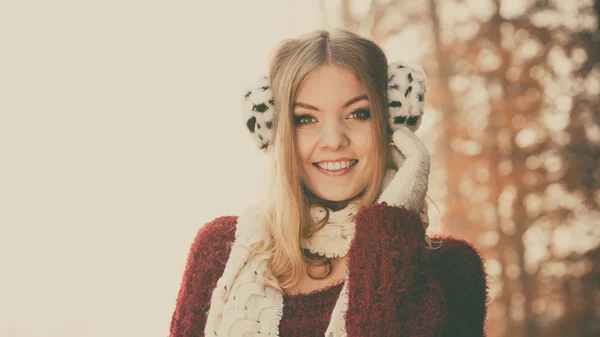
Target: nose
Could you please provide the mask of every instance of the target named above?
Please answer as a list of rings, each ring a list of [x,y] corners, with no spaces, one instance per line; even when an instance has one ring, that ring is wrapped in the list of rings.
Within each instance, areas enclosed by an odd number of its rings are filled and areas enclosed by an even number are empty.
[[[331,121],[322,128],[321,140],[320,144],[323,149],[337,150],[344,147],[348,146],[350,141],[347,133],[348,133],[346,128],[342,121]]]

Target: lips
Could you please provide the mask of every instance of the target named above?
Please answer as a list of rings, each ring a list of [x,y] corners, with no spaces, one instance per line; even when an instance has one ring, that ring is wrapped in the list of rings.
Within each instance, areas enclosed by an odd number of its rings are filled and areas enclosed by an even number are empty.
[[[336,170],[335,169],[331,170],[323,168],[318,165],[318,163],[313,163],[313,166],[322,173],[329,176],[339,176],[344,175],[348,173],[355,167],[358,162],[358,160],[353,160],[351,165],[348,167],[344,168],[340,168]]]
[[[326,162],[313,163],[313,165],[330,171],[335,171],[351,167],[357,164],[359,160],[345,160],[347,161]]]
[[[319,167],[330,171],[334,171],[350,167],[354,165],[359,161],[355,159],[339,158],[341,159],[337,159],[334,161],[322,161],[312,164]]]

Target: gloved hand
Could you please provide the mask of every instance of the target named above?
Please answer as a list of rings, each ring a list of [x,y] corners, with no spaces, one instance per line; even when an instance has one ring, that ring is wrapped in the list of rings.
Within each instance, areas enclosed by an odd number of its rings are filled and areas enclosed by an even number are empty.
[[[379,203],[385,202],[391,205],[403,206],[409,210],[419,212],[423,221],[428,224],[427,209],[427,205],[425,199],[428,188],[428,179],[430,171],[430,157],[429,152],[421,140],[406,126],[399,126],[392,136],[393,142],[391,149],[392,158],[398,169],[390,182],[386,182],[387,186],[378,200]]]

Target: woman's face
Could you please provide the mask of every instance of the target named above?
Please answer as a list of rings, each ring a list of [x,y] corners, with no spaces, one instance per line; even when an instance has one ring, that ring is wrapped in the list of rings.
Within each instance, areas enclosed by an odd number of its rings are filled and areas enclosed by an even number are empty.
[[[293,112],[293,118],[296,140],[296,153],[300,165],[301,179],[309,190],[319,198],[330,201],[340,201],[352,198],[361,192],[367,185],[372,176],[375,150],[373,135],[375,131],[366,90],[349,69],[336,65],[325,65],[309,75],[302,84],[295,101]]]

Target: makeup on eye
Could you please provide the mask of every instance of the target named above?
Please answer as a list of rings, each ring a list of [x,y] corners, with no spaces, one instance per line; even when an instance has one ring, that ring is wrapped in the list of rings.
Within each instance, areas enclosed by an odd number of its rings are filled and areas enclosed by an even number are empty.
[[[362,114],[361,115],[361,117],[357,117],[356,119],[362,120],[366,120],[370,118],[370,110],[366,108],[360,108],[353,111],[352,111],[351,115],[358,113]]]
[[[301,125],[308,124],[308,122],[302,122],[303,120],[311,118],[314,120],[314,117],[310,115],[306,114],[301,114],[303,115],[294,115],[293,117],[294,125],[299,126]]]
[[[347,118],[353,116],[357,116],[349,119],[363,120],[369,120],[371,115],[369,108],[357,108],[348,114]],[[313,115],[309,114],[300,114],[293,116],[293,121],[296,126],[299,126],[308,124],[312,124],[317,119]]]

